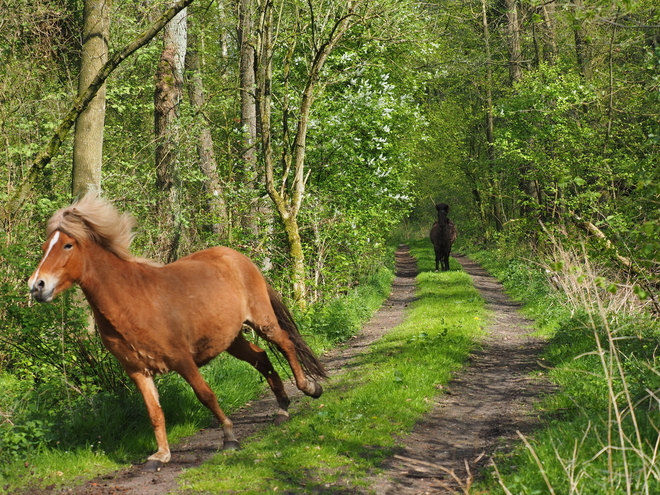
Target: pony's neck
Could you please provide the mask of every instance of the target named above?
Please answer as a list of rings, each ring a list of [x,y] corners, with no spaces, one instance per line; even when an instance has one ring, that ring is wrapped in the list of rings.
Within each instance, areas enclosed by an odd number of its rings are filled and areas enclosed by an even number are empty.
[[[123,300],[130,299],[126,302],[131,302],[134,298],[135,291],[127,291],[127,285],[134,285],[133,280],[136,276],[136,267],[139,263],[122,259],[103,248],[93,243],[89,243],[85,247],[87,257],[79,284],[91,306],[105,314],[111,308],[121,308]]]

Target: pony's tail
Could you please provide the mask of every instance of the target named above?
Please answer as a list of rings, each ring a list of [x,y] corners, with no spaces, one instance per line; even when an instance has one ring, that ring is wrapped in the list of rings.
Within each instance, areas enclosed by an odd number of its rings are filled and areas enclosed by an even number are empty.
[[[323,379],[328,377],[326,370],[322,364],[308,345],[303,339],[293,318],[290,312],[281,299],[279,295],[273,288],[268,285],[268,292],[271,304],[281,328],[286,331],[294,345],[298,359],[305,373],[315,379]]]

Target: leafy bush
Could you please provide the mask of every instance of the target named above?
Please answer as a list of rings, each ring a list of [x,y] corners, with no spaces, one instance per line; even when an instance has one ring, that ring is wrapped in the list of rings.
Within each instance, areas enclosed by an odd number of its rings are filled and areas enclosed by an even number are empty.
[[[312,307],[305,318],[306,326],[313,326],[313,333],[323,338],[328,342],[332,344],[343,341],[356,333],[362,325],[380,305],[389,292],[393,276],[391,271],[381,268],[368,278],[366,282],[351,290],[346,294],[336,298],[324,305],[319,305]]]

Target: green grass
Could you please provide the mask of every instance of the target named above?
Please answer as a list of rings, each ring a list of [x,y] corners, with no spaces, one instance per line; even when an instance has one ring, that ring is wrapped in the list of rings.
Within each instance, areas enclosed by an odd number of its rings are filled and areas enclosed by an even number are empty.
[[[45,398],[49,391],[42,386],[24,384],[23,409],[18,418],[12,418],[17,427],[4,433],[2,446],[6,448],[16,443],[18,452],[12,460],[7,460],[0,465],[0,489],[80,482],[80,477],[88,477],[118,469],[145,458],[156,450],[155,438],[141,397],[135,390],[119,396],[101,393],[92,397],[78,398],[69,405],[56,410]],[[210,412],[199,403],[188,385],[177,375],[173,374],[158,378],[158,386],[168,425],[168,438],[172,444],[208,425],[211,420]],[[259,394],[264,386],[252,367],[223,354],[202,370],[204,376],[217,393],[224,409],[230,413]],[[4,381],[12,380],[11,375],[4,374]],[[34,445],[26,446],[24,437]],[[33,424],[29,431],[25,426]]]
[[[242,449],[237,452],[221,453],[200,468],[190,470],[180,479],[180,488],[194,492],[211,493],[235,492],[246,493],[314,493],[336,489],[347,484],[353,486],[364,485],[365,476],[377,469],[382,460],[393,453],[400,435],[407,433],[421,416],[430,409],[438,392],[438,385],[447,383],[474,347],[475,339],[483,333],[482,325],[484,317],[483,303],[468,277],[452,259],[452,272],[433,273],[433,255],[426,240],[411,243],[419,268],[417,299],[410,307],[406,321],[376,343],[342,374],[333,378],[324,395],[317,401],[305,398],[293,409],[291,421],[284,426],[272,427],[251,439],[242,439]]]

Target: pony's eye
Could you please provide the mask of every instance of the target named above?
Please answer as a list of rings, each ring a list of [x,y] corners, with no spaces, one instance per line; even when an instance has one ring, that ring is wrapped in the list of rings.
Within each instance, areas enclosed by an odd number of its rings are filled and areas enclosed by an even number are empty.
[[[69,250],[73,248],[73,245],[71,244],[65,244],[64,247],[65,250]]]

